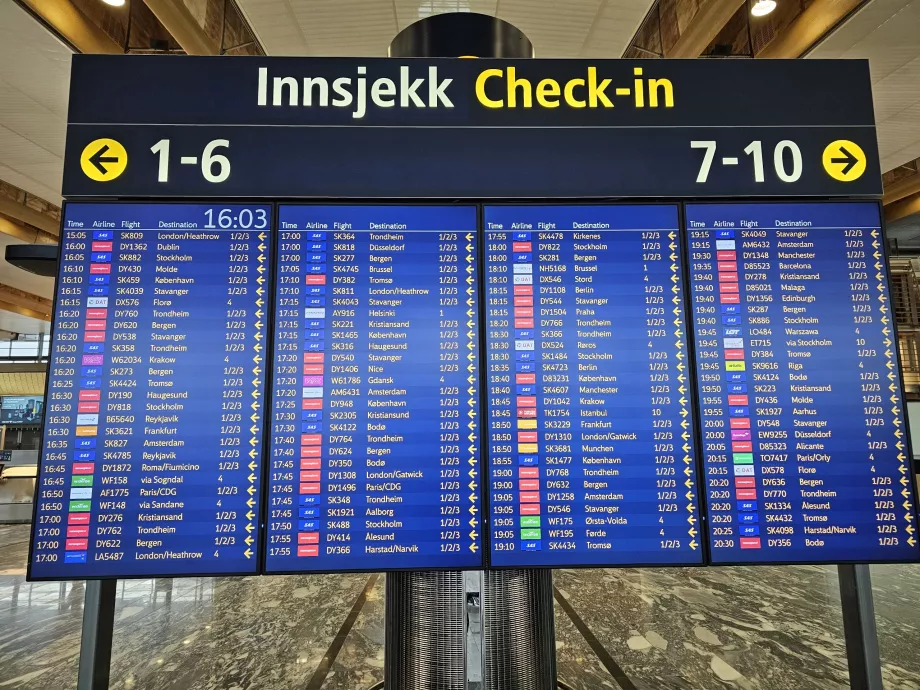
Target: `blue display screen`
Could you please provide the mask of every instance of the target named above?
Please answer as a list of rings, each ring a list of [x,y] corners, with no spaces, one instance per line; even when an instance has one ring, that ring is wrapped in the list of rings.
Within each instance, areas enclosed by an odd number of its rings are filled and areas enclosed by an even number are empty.
[[[45,418],[30,559],[30,579],[164,577],[194,574],[255,574],[258,568],[262,424],[272,208],[267,205],[117,204],[68,203],[62,229]]]
[[[480,497],[477,215],[475,206],[364,206],[314,205],[279,207],[272,398],[265,550],[265,572],[370,571],[417,568],[478,568],[482,566]]]
[[[487,206],[484,211],[489,474],[491,564],[498,567],[645,565],[698,565],[702,563],[691,386],[677,205],[593,206]]]
[[[687,235],[691,273],[693,319],[711,559],[713,563],[882,562],[918,559],[914,491],[884,245],[876,203],[799,204],[688,204]]]

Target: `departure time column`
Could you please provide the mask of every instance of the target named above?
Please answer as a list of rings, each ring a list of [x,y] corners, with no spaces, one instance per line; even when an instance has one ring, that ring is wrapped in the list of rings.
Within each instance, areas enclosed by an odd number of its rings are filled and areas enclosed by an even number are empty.
[[[489,465],[488,483],[492,517],[491,547],[493,551],[515,551],[518,547],[517,523],[521,508],[515,500],[515,485],[520,469],[515,462],[516,454],[513,448],[513,435],[520,413],[529,409],[512,406],[512,391],[519,377],[524,376],[528,385],[535,383],[535,365],[531,362],[517,363],[511,333],[516,308],[528,309],[532,317],[534,308],[532,295],[514,296],[511,266],[513,261],[511,232],[497,231],[487,225],[485,249],[487,265],[485,304],[489,344],[487,350],[487,391],[489,399],[488,425]],[[517,306],[519,301],[526,301],[526,305]],[[530,371],[517,371],[528,366]]]
[[[47,409],[44,430],[40,479],[35,499],[37,503],[32,546],[32,563],[48,567],[67,562],[85,562],[87,548],[77,549],[83,556],[73,557],[74,550],[66,548],[67,539],[89,539],[90,511],[81,511],[75,521],[71,519],[71,511],[64,508],[69,505],[69,489],[76,482],[92,481],[96,463],[77,463],[74,450],[76,417],[78,413],[81,358],[79,351],[87,313],[87,275],[86,264],[91,248],[91,230],[84,229],[83,223],[69,223],[65,221],[61,239],[62,245],[60,273],[57,283],[56,329],[51,349]]]
[[[296,552],[295,540],[299,523],[297,499],[299,463],[297,439],[301,429],[301,385],[300,380],[301,358],[300,335],[305,300],[301,264],[302,252],[308,251],[303,232],[286,228],[279,231],[275,304],[273,393],[270,411],[271,433],[271,448],[269,456],[269,488],[267,500],[268,537],[266,547],[268,556],[289,556]]]

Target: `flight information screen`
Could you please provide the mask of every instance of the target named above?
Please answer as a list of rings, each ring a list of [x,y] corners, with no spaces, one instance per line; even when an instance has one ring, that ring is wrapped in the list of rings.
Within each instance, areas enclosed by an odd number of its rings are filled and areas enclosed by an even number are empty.
[[[480,568],[484,559],[481,548],[477,209],[473,206],[365,206],[313,205],[279,207],[273,376],[265,554],[265,572],[374,571],[409,568]]]
[[[686,236],[689,244],[697,374],[711,559],[715,563],[878,562],[918,559],[914,493],[884,245],[876,203],[800,204],[688,204]]]
[[[30,579],[152,577],[197,574],[252,574],[258,571],[259,497],[271,220],[270,205],[119,204],[68,203],[62,228],[44,428],[30,558]]]
[[[489,435],[488,494],[490,505],[491,565],[501,567],[702,564],[687,335],[677,205],[595,206],[487,206],[484,211],[486,352]]]

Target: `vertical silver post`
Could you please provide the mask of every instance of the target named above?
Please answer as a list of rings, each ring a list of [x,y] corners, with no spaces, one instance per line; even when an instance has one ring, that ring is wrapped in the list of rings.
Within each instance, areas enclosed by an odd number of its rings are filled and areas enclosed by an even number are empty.
[[[77,690],[108,690],[109,682],[117,579],[87,581],[85,589],[84,609],[81,639]]]
[[[871,585],[869,566],[864,564],[856,565],[838,565],[838,572],[850,683],[851,690],[883,690],[880,658]]]
[[[484,663],[483,646],[482,599],[483,571],[470,571],[464,573],[464,582],[466,602],[466,661],[467,675],[466,684],[467,690],[483,690],[483,667]]]

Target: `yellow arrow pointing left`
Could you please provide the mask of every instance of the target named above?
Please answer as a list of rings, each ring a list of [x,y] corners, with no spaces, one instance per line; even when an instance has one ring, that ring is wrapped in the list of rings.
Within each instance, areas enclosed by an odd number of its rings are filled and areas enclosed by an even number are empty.
[[[127,152],[123,145],[113,139],[103,138],[90,142],[83,150],[80,157],[80,163],[82,171],[90,179],[97,182],[106,182],[114,180],[124,172],[127,166],[128,158]]]

